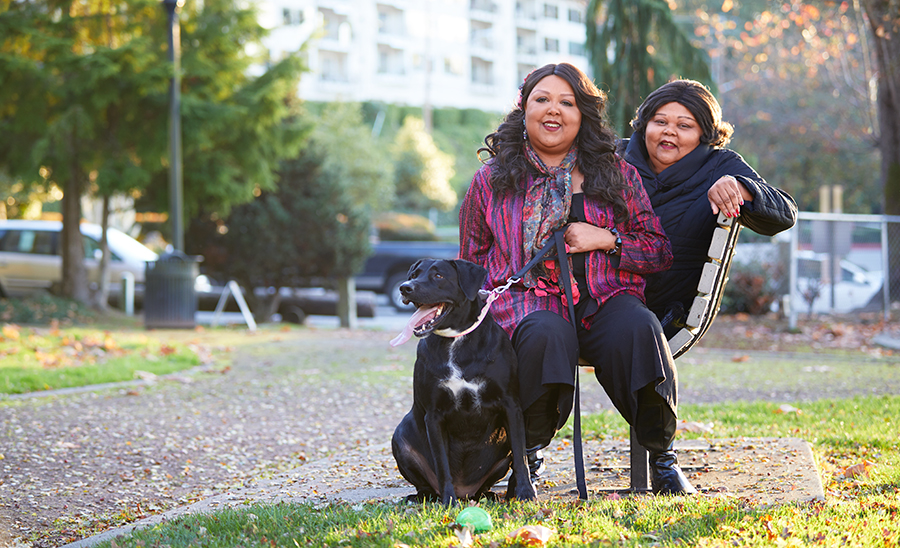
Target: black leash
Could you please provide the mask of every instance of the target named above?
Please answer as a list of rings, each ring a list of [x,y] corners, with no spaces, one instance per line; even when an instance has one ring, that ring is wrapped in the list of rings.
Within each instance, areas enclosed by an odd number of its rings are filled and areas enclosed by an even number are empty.
[[[580,393],[579,372],[577,362],[575,368],[575,383],[573,429],[573,445],[577,488],[580,500],[588,500],[583,457],[580,414]],[[573,328],[577,330],[577,322],[574,305],[572,290],[564,239],[564,229],[560,229],[554,233],[561,273],[571,321]]]
[[[577,321],[574,306],[571,283],[564,238],[566,227],[562,227],[553,233],[553,238],[548,240],[543,247],[528,263],[509,280],[521,281],[522,277],[542,259],[546,256],[555,245],[557,252],[557,259],[560,265],[561,273],[571,321],[573,328],[577,330]],[[580,500],[588,500],[584,466],[580,413],[580,389],[578,365],[575,363],[575,382],[573,432],[573,444],[576,479],[576,484]]]

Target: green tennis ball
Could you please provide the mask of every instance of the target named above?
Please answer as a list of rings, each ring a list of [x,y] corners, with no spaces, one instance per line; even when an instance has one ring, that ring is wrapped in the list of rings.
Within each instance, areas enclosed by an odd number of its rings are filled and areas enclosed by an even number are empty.
[[[482,532],[492,529],[492,522],[489,514],[481,508],[472,506],[466,508],[459,512],[456,522],[461,525],[470,525],[475,532]]]

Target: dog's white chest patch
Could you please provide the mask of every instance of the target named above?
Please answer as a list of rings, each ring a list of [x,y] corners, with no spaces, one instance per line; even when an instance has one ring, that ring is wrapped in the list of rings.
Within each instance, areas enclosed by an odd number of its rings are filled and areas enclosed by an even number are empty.
[[[450,369],[450,376],[441,382],[442,386],[452,393],[454,400],[458,402],[464,393],[469,392],[474,397],[476,404],[480,404],[480,393],[484,386],[484,381],[472,382],[467,380],[463,377],[461,369],[455,363],[453,357],[452,346],[447,364]]]
[[[455,399],[459,399],[461,392],[468,390],[478,395],[483,387],[483,382],[472,383],[466,380],[460,376],[457,368],[455,374],[443,382],[443,386],[453,393]]]

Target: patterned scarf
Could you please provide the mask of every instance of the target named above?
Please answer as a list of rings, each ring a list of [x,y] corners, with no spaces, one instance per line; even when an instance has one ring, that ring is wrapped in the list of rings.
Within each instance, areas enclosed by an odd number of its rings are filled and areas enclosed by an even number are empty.
[[[552,235],[554,231],[566,224],[571,204],[572,192],[572,183],[571,172],[575,165],[578,148],[573,145],[559,166],[549,167],[543,162],[534,150],[530,142],[525,140],[525,152],[529,161],[540,173],[526,193],[523,216],[523,233],[524,255],[526,262],[532,258]],[[536,266],[525,275],[523,282],[526,287],[532,288],[539,294],[564,294],[561,288],[559,279],[560,269],[555,260],[548,260]],[[572,279],[573,301],[578,302],[577,286]]]

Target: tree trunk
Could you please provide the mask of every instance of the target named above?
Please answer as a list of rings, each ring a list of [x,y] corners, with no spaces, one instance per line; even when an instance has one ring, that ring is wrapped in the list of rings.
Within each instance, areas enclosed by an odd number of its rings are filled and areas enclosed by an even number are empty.
[[[877,95],[879,148],[882,156],[881,173],[884,195],[884,213],[892,215],[900,215],[900,24],[900,7],[895,0],[862,0],[871,28],[878,67],[877,82]],[[892,222],[889,226],[889,263],[887,270],[890,276],[891,301],[900,300],[900,226]]]
[[[62,200],[63,226],[61,237],[62,269],[62,281],[61,292],[63,297],[73,299],[85,304],[90,305],[90,294],[86,270],[84,262],[85,252],[80,227],[82,212],[80,200],[81,196],[82,184],[78,172],[74,170],[66,182]]]
[[[94,296],[94,306],[97,310],[104,311],[108,310],[108,301],[110,281],[109,276],[110,254],[107,235],[109,222],[110,208],[110,196],[104,194],[103,199],[101,218],[101,224],[102,228],[101,235],[100,247],[102,255],[99,267],[99,283],[98,290]],[[124,302],[119,306],[124,309]]]
[[[337,314],[342,328],[357,329],[358,327],[355,278],[350,277],[338,277],[338,293]]]
[[[280,293],[277,289],[273,292],[258,292],[253,289],[251,285],[245,280],[242,286],[245,290],[245,294],[246,300],[257,323],[267,323],[271,321],[272,317],[278,310],[280,306],[282,298]]]

